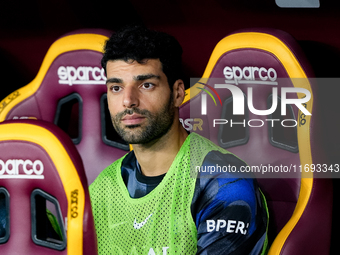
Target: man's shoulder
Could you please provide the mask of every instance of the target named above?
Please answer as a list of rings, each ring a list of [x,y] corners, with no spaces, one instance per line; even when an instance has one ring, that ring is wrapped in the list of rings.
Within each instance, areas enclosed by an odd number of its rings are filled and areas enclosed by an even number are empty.
[[[219,150],[225,153],[230,153],[230,152],[217,145],[207,138],[203,136],[196,133],[190,133],[190,146],[202,146],[207,149],[214,149]]]
[[[253,175],[241,172],[241,168],[247,167],[247,163],[231,152],[223,148],[206,138],[200,135],[195,133],[190,133],[190,153],[191,159],[200,154],[204,155],[201,161],[201,164],[196,164],[195,167],[196,171],[198,171],[198,177],[229,178],[254,178]]]
[[[255,191],[257,184],[255,176],[251,173],[241,171],[248,165],[233,154],[226,154],[219,151],[213,150],[206,155],[200,167],[195,170],[198,172],[197,179],[196,188],[199,187],[200,193],[204,191],[211,195],[215,196],[219,193],[223,193],[231,195],[237,193],[240,195],[247,197]],[[229,197],[225,195],[221,195],[220,197],[224,197],[229,199]]]
[[[215,151],[222,155],[229,155],[231,156],[226,156],[226,158],[236,158],[241,161],[244,162],[234,154],[226,149],[216,144],[207,138],[200,135],[196,133],[190,133],[190,149],[191,153],[195,153],[196,151],[200,153],[204,152],[204,151],[209,154],[210,151]]]
[[[99,186],[100,187],[104,184],[102,183],[109,181],[113,178],[114,178],[116,171],[121,167],[117,168],[117,165],[121,166],[123,161],[127,158],[131,156],[131,151],[120,158],[116,160],[111,164],[108,166],[100,173],[89,187],[91,192]]]

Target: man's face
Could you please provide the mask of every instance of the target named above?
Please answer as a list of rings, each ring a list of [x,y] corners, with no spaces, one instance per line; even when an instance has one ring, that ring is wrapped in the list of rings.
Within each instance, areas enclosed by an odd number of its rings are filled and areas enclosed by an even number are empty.
[[[108,104],[111,116],[112,122],[118,134],[127,142],[133,144],[146,144],[156,139],[161,137],[169,131],[174,120],[175,108],[173,102],[173,97],[168,84],[167,78],[162,70],[161,62],[157,59],[148,59],[145,63],[141,64],[135,61],[131,62],[126,62],[122,60],[109,61],[107,64],[107,74]]]

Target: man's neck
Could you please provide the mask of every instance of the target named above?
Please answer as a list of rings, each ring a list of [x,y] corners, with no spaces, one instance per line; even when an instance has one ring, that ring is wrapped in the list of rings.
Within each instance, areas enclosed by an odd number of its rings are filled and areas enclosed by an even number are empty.
[[[146,176],[158,176],[167,172],[181,147],[188,135],[186,131],[179,122],[174,123],[170,129],[165,135],[158,139],[150,143],[145,145],[139,144],[134,144],[133,146],[136,157],[141,167],[142,174]]]

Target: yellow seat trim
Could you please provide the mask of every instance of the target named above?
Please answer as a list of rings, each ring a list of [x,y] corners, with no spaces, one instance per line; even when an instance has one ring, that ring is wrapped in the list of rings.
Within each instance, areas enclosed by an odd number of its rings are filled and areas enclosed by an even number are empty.
[[[58,139],[48,130],[36,125],[20,123],[8,123],[10,124],[0,125],[0,141],[7,141],[11,140],[18,141],[26,141],[40,146],[47,152],[58,172],[64,188],[68,203],[67,220],[65,223],[67,230],[67,254],[72,255],[83,254],[83,221],[85,202],[85,193],[76,168],[64,147]],[[78,190],[78,215],[75,219],[71,217],[72,199],[71,195],[73,190]]]
[[[0,121],[4,121],[6,117],[10,111],[13,107],[34,94],[40,86],[46,74],[54,60],[60,55],[67,52],[79,50],[91,50],[99,52],[103,52],[105,42],[108,38],[105,36],[97,34],[76,34],[63,37],[54,42],[49,49],[45,57],[37,75],[34,80],[25,86],[19,89],[8,96],[0,102]]]
[[[280,40],[276,37],[270,34],[255,32],[244,32],[230,35],[221,40],[216,46],[212,54],[202,77],[203,81],[209,78],[218,60],[227,52],[244,48],[251,48],[260,49],[274,55],[283,65],[292,81],[294,87],[304,88],[310,91],[311,95],[311,98],[306,107],[309,112],[312,113],[313,97],[311,86],[304,71],[296,58],[289,48]],[[279,254],[285,242],[304,212],[310,197],[313,185],[313,173],[302,173],[299,197],[295,209],[291,218],[277,236],[272,244],[268,254],[272,255]],[[310,128],[310,120],[311,116],[306,116],[306,124],[302,126],[298,126],[298,140],[300,156],[300,163],[303,167],[306,164],[312,164],[312,158],[309,132]],[[201,84],[197,83],[190,88],[186,90],[186,95],[183,104],[187,102],[192,98],[199,94],[201,90],[196,88],[197,86],[201,86]],[[300,99],[303,95],[298,94]]]

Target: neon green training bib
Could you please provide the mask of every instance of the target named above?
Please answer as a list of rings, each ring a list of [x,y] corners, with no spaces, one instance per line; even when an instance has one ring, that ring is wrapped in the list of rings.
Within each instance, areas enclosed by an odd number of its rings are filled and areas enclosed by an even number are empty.
[[[228,153],[208,140],[192,133],[185,141],[164,178],[157,187],[144,197],[135,199],[130,196],[121,175],[121,165],[125,156],[106,168],[90,186],[90,193],[97,234],[99,254],[130,254],[143,255],[196,254],[197,247],[197,230],[191,214],[191,205],[195,187],[196,175],[190,171],[190,166],[200,165],[208,152],[212,150],[217,150]]]

